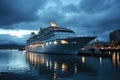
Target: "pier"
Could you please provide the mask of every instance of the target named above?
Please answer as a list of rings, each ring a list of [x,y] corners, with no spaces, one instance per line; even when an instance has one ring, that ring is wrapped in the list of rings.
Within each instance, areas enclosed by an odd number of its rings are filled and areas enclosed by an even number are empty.
[[[101,49],[97,48],[92,48],[94,49],[86,50],[82,50],[78,52],[78,55],[90,56],[97,57],[113,57],[111,56],[115,53],[113,52],[120,52],[120,49],[115,49],[111,48],[113,49],[105,48],[103,49],[99,48]]]

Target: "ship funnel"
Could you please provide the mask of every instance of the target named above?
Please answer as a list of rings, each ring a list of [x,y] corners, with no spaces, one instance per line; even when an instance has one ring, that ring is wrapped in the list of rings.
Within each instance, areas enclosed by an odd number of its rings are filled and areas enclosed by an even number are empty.
[[[52,27],[56,27],[57,26],[55,22],[50,22],[50,26]]]

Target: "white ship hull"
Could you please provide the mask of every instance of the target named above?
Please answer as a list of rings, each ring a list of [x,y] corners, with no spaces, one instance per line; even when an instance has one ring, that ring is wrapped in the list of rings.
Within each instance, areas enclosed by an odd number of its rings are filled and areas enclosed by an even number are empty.
[[[30,44],[26,46],[26,50],[29,51],[42,53],[46,53],[51,54],[49,53],[54,54],[77,54],[81,48],[82,48],[88,43],[92,40],[96,38],[97,37],[74,37],[72,38],[65,38],[64,40],[68,42],[67,44],[61,44],[61,40],[62,40],[64,39],[60,39],[49,41],[45,42],[47,41],[43,41],[39,43]],[[57,44],[53,44],[54,41],[57,41]],[[47,42],[49,42],[51,43],[46,45]]]

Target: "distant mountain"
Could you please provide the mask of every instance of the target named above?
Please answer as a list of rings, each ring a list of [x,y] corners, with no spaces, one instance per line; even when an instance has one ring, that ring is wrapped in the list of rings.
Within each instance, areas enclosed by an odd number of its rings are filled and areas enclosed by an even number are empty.
[[[0,44],[0,49],[17,49],[18,47],[18,49],[26,47],[25,46],[25,45],[13,44]]]

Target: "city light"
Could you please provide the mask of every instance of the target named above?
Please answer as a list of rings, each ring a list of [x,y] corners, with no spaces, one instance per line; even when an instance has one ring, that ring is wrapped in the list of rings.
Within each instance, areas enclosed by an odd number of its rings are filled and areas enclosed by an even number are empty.
[[[62,71],[65,71],[67,69],[67,65],[68,64],[64,63],[62,65]]]
[[[85,57],[82,57],[82,63],[85,63]]]

